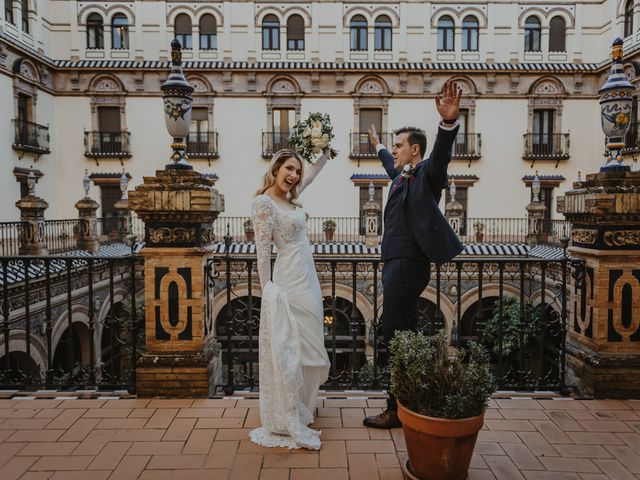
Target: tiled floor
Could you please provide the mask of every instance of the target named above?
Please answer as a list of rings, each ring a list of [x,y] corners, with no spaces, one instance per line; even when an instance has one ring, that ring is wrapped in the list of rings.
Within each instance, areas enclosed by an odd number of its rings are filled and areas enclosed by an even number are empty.
[[[320,452],[260,448],[247,440],[249,430],[259,425],[258,403],[256,399],[182,400],[117,399],[113,400],[0,400],[0,479],[172,479],[319,479],[323,480],[358,479],[402,479],[400,462],[407,456],[402,430],[383,431],[364,428],[361,423],[364,415],[378,412],[384,399],[320,399],[316,427],[322,429],[323,446]],[[583,479],[640,480],[640,401],[495,399],[491,401],[472,461],[469,479]]]

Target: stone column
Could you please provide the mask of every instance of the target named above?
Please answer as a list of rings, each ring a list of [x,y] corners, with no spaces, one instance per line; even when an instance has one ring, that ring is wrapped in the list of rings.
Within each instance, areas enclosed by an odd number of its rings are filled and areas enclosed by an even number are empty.
[[[19,255],[48,255],[48,250],[45,237],[44,211],[48,208],[48,203],[43,199],[36,196],[31,187],[28,195],[22,198],[15,204],[20,211],[21,222],[19,230]]]
[[[98,253],[100,249],[100,243],[97,231],[97,216],[96,214],[99,204],[88,196],[76,202],[75,206],[78,210],[79,214],[79,221],[76,234],[77,238],[77,245],[78,249],[87,251],[92,254]]]
[[[156,177],[144,177],[144,183],[129,193],[129,209],[136,212],[139,218],[145,222],[145,246],[142,251],[145,261],[145,318],[146,352],[138,363],[137,374],[137,396],[204,397],[208,395],[209,378],[207,371],[208,359],[204,352],[206,287],[205,266],[209,251],[207,247],[213,240],[212,223],[224,209],[222,196],[213,187],[213,183],[197,172],[187,169],[169,169],[156,172]]]
[[[121,198],[114,204],[118,221],[118,241],[124,242],[127,237],[131,232],[131,214],[128,205],[128,193],[127,189],[129,180],[124,170],[119,182],[122,194]]]
[[[580,393],[603,398],[637,397],[640,387],[640,172],[620,171],[606,171],[587,175],[585,181],[575,182],[564,198],[558,198],[558,209],[573,225],[571,235],[572,244],[568,251],[571,256],[585,262],[584,278],[579,289],[572,288],[568,324],[567,354],[568,384],[575,385]]]
[[[544,239],[544,216],[546,211],[546,207],[542,202],[536,201],[535,200],[531,202],[526,206],[528,223],[527,228],[526,243],[531,247],[543,243]]]
[[[381,224],[380,226],[379,221],[381,210],[381,206],[374,200],[375,188],[372,182],[369,185],[369,199],[365,204],[363,208],[365,227],[365,245],[370,248],[377,247],[380,243],[380,236]]]

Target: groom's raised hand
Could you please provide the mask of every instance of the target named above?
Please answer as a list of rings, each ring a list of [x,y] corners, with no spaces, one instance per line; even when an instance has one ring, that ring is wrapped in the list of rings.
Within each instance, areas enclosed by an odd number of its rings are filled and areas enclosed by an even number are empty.
[[[370,142],[373,147],[376,148],[376,147],[379,143],[379,138],[374,124],[372,124],[370,129],[368,129],[368,133]]]
[[[436,96],[435,100],[438,112],[444,120],[454,120],[457,118],[459,110],[460,100],[462,96],[462,89],[458,87],[456,82],[449,80],[444,84],[441,95]]]

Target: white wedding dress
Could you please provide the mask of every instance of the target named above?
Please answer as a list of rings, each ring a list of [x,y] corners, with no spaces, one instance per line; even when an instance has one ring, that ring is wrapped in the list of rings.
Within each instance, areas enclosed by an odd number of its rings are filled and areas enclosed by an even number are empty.
[[[319,387],[327,380],[330,364],[324,344],[322,296],[308,239],[305,231],[306,215],[302,209],[284,210],[269,195],[259,195],[253,200],[252,213],[258,261],[258,271],[262,287],[259,342],[260,415],[262,426],[250,432],[251,441],[264,447],[306,448],[316,450],[320,449],[320,432],[307,427],[312,423]],[[300,193],[310,183],[327,161],[328,156],[322,156],[305,173],[304,183],[299,189]],[[278,249],[271,282],[271,240]]]

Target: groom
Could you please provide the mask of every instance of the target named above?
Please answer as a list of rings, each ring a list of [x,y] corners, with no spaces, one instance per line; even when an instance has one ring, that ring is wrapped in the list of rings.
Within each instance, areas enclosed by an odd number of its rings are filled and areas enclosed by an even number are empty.
[[[370,140],[375,147],[389,177],[393,179],[384,213],[384,233],[381,248],[384,265],[382,274],[383,292],[382,334],[387,347],[395,332],[401,330],[417,330],[417,300],[429,282],[431,261],[438,264],[446,263],[462,251],[462,245],[438,207],[442,191],[447,185],[447,167],[451,157],[452,146],[459,127],[457,120],[461,91],[455,82],[446,81],[441,96],[436,97],[436,108],[442,118],[431,154],[427,160],[423,161],[427,143],[424,131],[413,127],[405,127],[396,131],[391,153],[380,143],[374,125],[369,131]],[[397,413],[397,402],[390,392],[387,409],[379,415],[366,417],[363,422],[365,426],[376,428],[392,428],[401,426]]]

